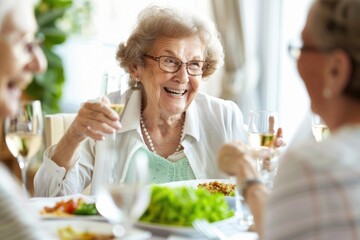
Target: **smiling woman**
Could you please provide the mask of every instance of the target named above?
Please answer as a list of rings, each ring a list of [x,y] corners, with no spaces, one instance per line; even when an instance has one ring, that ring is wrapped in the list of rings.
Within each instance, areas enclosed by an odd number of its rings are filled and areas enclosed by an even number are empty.
[[[218,33],[213,23],[208,19],[170,7],[152,5],[147,7],[139,13],[137,24],[126,41],[119,44],[116,56],[118,63],[130,76],[129,88],[123,95],[119,91],[108,94],[108,98],[83,104],[75,120],[59,143],[46,151],[44,161],[35,178],[35,193],[42,196],[61,195],[81,192],[92,180],[105,181],[103,174],[106,162],[102,161],[101,152],[111,151],[101,141],[107,134],[117,131],[115,142],[109,145],[116,146],[111,150],[116,157],[116,163],[113,171],[117,182],[126,183],[133,179],[134,161],[138,156],[143,155],[149,160],[150,182],[157,183],[204,178],[216,179],[227,177],[217,169],[216,156],[219,145],[234,140],[246,141],[246,135],[241,112],[235,103],[210,96],[198,90],[204,79],[210,76],[223,64],[224,58],[223,50]],[[110,108],[110,103],[118,103],[125,99],[127,103],[119,125],[119,118]],[[95,183],[91,186],[93,194],[99,185]],[[85,139],[83,144],[78,144]]]

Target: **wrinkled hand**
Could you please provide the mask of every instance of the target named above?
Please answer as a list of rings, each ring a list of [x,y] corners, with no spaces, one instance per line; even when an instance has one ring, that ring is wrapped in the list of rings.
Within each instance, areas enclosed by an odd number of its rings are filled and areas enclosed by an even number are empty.
[[[260,178],[259,174],[256,168],[256,157],[259,157],[266,153],[262,151],[256,151],[244,143],[240,142],[233,142],[235,143],[225,144],[220,148],[218,155],[218,162],[220,169],[228,174],[237,176],[237,180],[240,182],[249,179]]]
[[[100,140],[104,139],[105,135],[110,134],[117,130],[121,129],[121,125],[119,121],[119,115],[115,111],[110,108],[110,100],[106,97],[100,98],[100,102],[87,102],[83,104],[72,124],[67,132],[68,137],[74,140],[81,141],[87,137],[89,137],[95,140]]]

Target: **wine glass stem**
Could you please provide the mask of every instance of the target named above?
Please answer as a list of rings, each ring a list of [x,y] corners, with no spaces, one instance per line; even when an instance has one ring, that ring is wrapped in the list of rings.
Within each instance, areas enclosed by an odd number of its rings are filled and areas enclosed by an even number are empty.
[[[21,172],[22,180],[22,186],[24,194],[25,197],[28,198],[27,183],[27,163],[26,165],[27,160],[22,158],[23,157],[17,157],[19,158],[18,161]]]
[[[115,224],[113,227],[113,233],[117,240],[118,239],[122,239],[125,235],[126,234],[124,226],[123,226],[120,224]]]

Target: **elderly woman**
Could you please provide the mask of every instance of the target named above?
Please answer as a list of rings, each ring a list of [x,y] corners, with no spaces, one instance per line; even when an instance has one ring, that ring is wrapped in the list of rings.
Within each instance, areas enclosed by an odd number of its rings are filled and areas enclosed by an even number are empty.
[[[1,0],[0,3],[0,109],[0,123],[8,116],[15,115],[22,91],[31,81],[34,73],[43,71],[46,67],[46,60],[34,37],[37,27],[36,21],[33,11],[33,7],[28,0]],[[40,225],[35,213],[30,210],[27,206],[20,187],[16,181],[2,164],[0,164],[0,239],[18,239],[31,240],[52,239],[52,237],[45,234],[39,227]]]
[[[307,142],[295,149],[291,149],[284,155],[274,187],[265,206],[269,193],[265,187],[256,180],[258,175],[253,165],[250,155],[243,144],[229,144],[222,147],[218,155],[220,167],[229,174],[237,175],[240,183],[243,187],[244,195],[254,214],[259,233],[266,239],[359,239],[360,233],[359,217],[360,213],[360,183],[359,179],[360,165],[360,157],[359,153],[360,145],[360,0],[315,0],[309,12],[307,21],[302,33],[303,46],[298,49],[298,70],[304,82],[311,100],[311,109],[322,117],[331,130],[331,136],[319,144],[312,142]]]
[[[242,114],[235,103],[215,98],[200,92],[199,88],[203,78],[208,77],[223,64],[223,49],[213,23],[169,8],[150,6],[139,14],[137,27],[133,31],[127,41],[119,45],[117,59],[122,67],[130,74],[130,88],[122,97],[117,91],[100,102],[88,102],[83,105],[73,123],[58,144],[47,150],[44,161],[35,178],[35,191],[37,196],[53,196],[79,193],[102,173],[101,162],[106,161],[101,159],[101,140],[114,131],[118,131],[115,144],[118,161],[114,169],[119,182],[126,182],[131,176],[131,168],[135,158],[140,154],[146,154],[149,161],[149,169],[152,183],[162,183],[174,181],[207,178],[222,178],[226,176],[217,168],[216,153],[221,145],[230,141],[246,139]],[[126,107],[121,120],[121,127],[117,114],[109,108],[109,102],[118,103],[126,98]],[[92,184],[92,194],[96,189],[96,184]],[[84,143],[80,144],[85,139]]]

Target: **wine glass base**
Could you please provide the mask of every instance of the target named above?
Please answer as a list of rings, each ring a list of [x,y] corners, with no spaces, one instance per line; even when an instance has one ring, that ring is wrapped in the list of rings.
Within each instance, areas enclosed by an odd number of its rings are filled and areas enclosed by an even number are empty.
[[[118,239],[122,239],[120,238],[124,237],[125,233],[125,228],[121,225],[115,225],[113,228],[113,232],[114,236]]]
[[[126,229],[123,226],[119,225],[115,225],[113,229],[113,233],[116,238],[116,239],[127,240],[143,240],[150,239],[152,236],[153,235],[149,232],[134,228]]]

